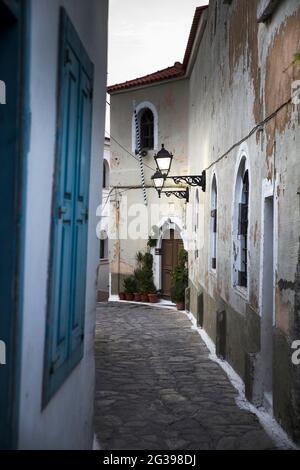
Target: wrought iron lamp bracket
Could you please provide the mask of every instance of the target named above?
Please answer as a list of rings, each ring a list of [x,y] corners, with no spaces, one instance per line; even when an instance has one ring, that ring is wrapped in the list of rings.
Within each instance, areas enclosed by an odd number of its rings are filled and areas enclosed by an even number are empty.
[[[187,188],[184,190],[179,190],[171,191],[166,190],[161,193],[165,194],[168,197],[174,196],[178,198],[179,199],[186,199],[186,202],[189,202],[189,189]]]
[[[203,171],[202,175],[195,175],[175,176],[168,176],[168,178],[173,180],[175,184],[185,183],[189,185],[190,186],[194,186],[194,187],[198,186],[202,187],[203,192],[207,191],[206,190],[206,173],[207,172]]]

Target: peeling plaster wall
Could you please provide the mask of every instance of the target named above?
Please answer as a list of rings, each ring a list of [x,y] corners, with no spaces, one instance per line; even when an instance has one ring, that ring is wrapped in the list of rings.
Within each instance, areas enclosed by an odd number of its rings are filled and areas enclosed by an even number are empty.
[[[218,0],[211,0],[206,28],[189,83],[189,166],[191,172],[197,174],[212,165],[207,174],[208,186],[206,194],[201,193],[201,202],[204,207],[204,244],[197,260],[191,253],[190,260],[190,282],[209,299],[205,303],[208,307],[204,313],[204,323],[213,324],[206,316],[214,316],[220,302],[225,302],[228,317],[226,345],[227,359],[243,377],[245,373],[242,356],[253,351],[247,350],[247,344],[236,347],[234,335],[248,335],[246,314],[248,306],[258,318],[261,313],[260,287],[261,283],[262,185],[264,180],[269,181],[274,188],[275,220],[274,248],[275,278],[276,282],[273,368],[274,384],[273,396],[275,416],[295,439],[300,439],[300,419],[299,406],[294,405],[300,400],[300,388],[295,389],[291,371],[286,374],[289,378],[284,387],[278,385],[282,368],[277,361],[285,363],[291,369],[291,353],[290,346],[292,339],[299,339],[299,329],[295,328],[299,321],[299,294],[296,279],[299,268],[300,200],[299,192],[300,182],[299,150],[300,146],[300,108],[290,103],[265,125],[261,132],[256,132],[246,140],[250,178],[249,239],[248,243],[249,263],[249,286],[247,295],[242,295],[232,284],[232,209],[236,168],[239,152],[239,145],[217,164],[212,164],[233,145],[249,134],[252,129],[284,103],[290,99],[292,81],[300,79],[300,64],[291,65],[294,53],[300,50],[300,6],[298,0],[282,0],[267,23],[257,23],[256,14],[257,0],[234,0],[229,6]],[[218,180],[218,219],[217,274],[210,272],[208,263],[210,246],[209,232],[210,214],[210,187],[214,171]],[[233,316],[240,318],[231,334],[228,327]],[[300,369],[296,374],[299,380]],[[214,333],[209,332],[214,340]]]
[[[160,220],[166,217],[179,218],[183,227],[185,223],[185,202],[179,200],[174,197],[167,198],[163,194],[160,200],[151,180],[155,170],[154,152],[160,149],[162,142],[174,156],[171,174],[187,174],[188,169],[187,165],[188,151],[187,145],[188,137],[188,87],[186,79],[141,89],[131,90],[124,93],[114,94],[111,97],[111,175],[110,182],[112,191],[111,195],[110,250],[111,280],[111,294],[117,294],[123,287],[123,279],[134,271],[136,263],[135,258],[137,251],[145,251],[148,239],[153,225],[159,225]],[[132,119],[134,107],[145,101],[151,102],[155,107],[158,114],[158,144],[159,148],[149,152],[147,156],[143,158],[148,205],[146,209],[143,203],[143,194],[140,187],[128,190],[130,186],[136,187],[141,185],[140,164],[126,150],[132,153]],[[159,288],[160,279],[157,256],[154,256],[155,285]],[[136,238],[130,237],[127,231],[137,232]],[[168,186],[172,186],[173,182],[169,182]]]

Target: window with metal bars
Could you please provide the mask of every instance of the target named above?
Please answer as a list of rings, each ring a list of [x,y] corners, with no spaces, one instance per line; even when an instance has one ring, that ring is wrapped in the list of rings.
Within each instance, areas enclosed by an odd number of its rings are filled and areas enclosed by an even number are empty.
[[[100,240],[100,260],[107,260],[109,256],[109,249],[108,242],[108,238],[104,238]]]
[[[103,176],[102,185],[103,189],[108,189],[109,187],[109,165],[106,159],[105,161],[104,159],[103,164]]]
[[[245,172],[243,179],[242,193],[241,197],[241,201],[239,205],[239,213],[238,234],[240,238],[241,259],[240,268],[238,272],[238,285],[242,287],[248,287],[248,277],[247,273],[248,267],[248,214],[249,192],[249,178],[248,171]]]
[[[152,112],[148,107],[141,112],[140,119],[141,145],[143,149],[150,149],[150,150],[154,148],[154,116]]]
[[[195,249],[194,253],[196,260],[199,256],[198,242],[199,230],[199,192],[197,187],[195,195],[194,218],[194,225],[195,245]]]
[[[217,262],[217,186],[216,179],[215,175],[214,175],[212,183],[211,204],[211,269],[216,270]]]

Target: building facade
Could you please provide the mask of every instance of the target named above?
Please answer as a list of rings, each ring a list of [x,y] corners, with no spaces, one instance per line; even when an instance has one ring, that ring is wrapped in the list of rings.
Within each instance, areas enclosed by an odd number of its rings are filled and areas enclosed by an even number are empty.
[[[189,288],[187,292],[187,306],[215,343],[217,354],[225,359],[244,380],[246,395],[250,401],[269,410],[293,439],[300,443],[300,366],[292,361],[294,342],[300,339],[299,314],[299,254],[300,212],[299,197],[300,169],[299,165],[300,113],[299,100],[294,93],[300,78],[300,63],[296,58],[300,48],[300,6],[297,0],[270,1],[266,0],[240,0],[224,1],[212,0],[208,8],[197,8],[183,63],[145,77],[109,87],[111,98],[111,133],[115,140],[112,144],[111,180],[116,196],[112,201],[112,246],[111,259],[112,293],[117,294],[122,278],[133,271],[136,249],[144,250],[153,225],[158,227],[157,246],[153,249],[158,289],[163,275],[161,244],[164,229],[176,228],[189,254]],[[135,147],[134,108],[137,112],[142,137],[144,133],[141,110],[148,109],[152,111],[154,122],[153,148],[143,157],[148,201],[148,218],[153,204],[163,215],[134,241],[123,233],[126,216],[136,216],[136,202],[143,204],[139,165],[133,158]],[[148,188],[155,165],[153,154],[162,144],[175,155],[171,174],[201,175],[202,171],[206,171],[206,190],[190,188],[189,204],[172,198],[172,206],[165,205],[165,197],[159,200],[153,186]],[[127,194],[127,213],[121,209],[123,194]],[[121,188],[130,192],[120,194]]]
[[[98,301],[108,300],[109,296],[110,275],[109,252],[109,241],[108,237],[109,231],[110,197],[110,140],[107,136],[105,140],[103,161],[102,162],[102,203],[97,214],[101,218],[98,226],[97,237],[98,235],[100,245],[99,250],[98,283],[98,293],[97,295]]]
[[[101,179],[99,160],[104,143],[105,102],[107,67],[107,30],[108,2],[95,0],[30,0],[0,0],[0,77],[6,86],[6,103],[0,107],[1,205],[3,224],[1,231],[1,251],[0,268],[1,288],[0,339],[6,347],[6,361],[0,367],[0,449],[91,449],[93,442],[94,358],[93,352],[96,298],[96,274],[98,261],[99,245],[96,235],[96,210],[101,201],[99,186]]]

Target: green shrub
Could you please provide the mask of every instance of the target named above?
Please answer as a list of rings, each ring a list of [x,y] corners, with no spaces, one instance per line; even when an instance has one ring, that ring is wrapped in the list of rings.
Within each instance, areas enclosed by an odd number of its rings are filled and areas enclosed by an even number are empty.
[[[185,250],[180,250],[178,258],[178,264],[176,268],[172,271],[171,276],[171,298],[173,302],[184,302],[185,298],[185,290],[188,286],[188,274],[187,263],[188,255]]]
[[[157,243],[157,239],[153,238],[150,235],[148,239],[147,245],[149,248],[153,248],[156,247]]]
[[[144,257],[143,253],[139,251],[138,253],[137,251],[136,257],[136,261],[139,267],[141,267],[141,266],[143,262],[143,257]]]
[[[138,265],[134,272],[134,278],[136,282],[137,291],[141,293],[156,293],[157,291],[156,287],[154,283],[153,274],[153,255],[147,252],[146,254],[137,253],[136,258]]]
[[[137,292],[137,285],[136,280],[134,276],[130,276],[126,278],[125,277],[124,284],[124,288],[126,293],[130,293],[133,294]]]

